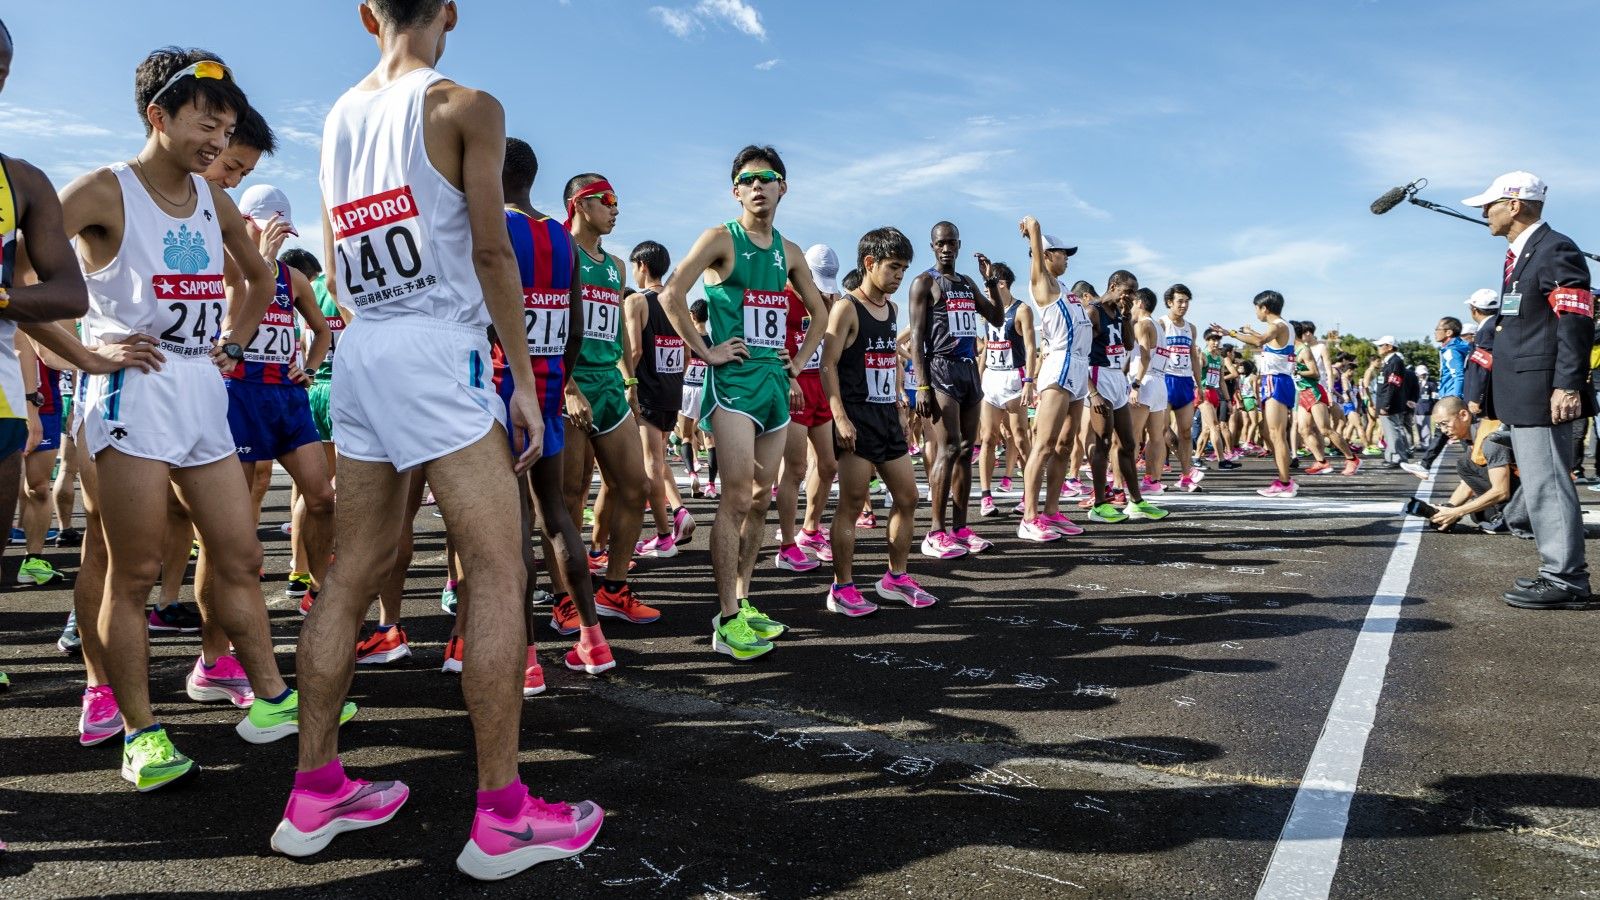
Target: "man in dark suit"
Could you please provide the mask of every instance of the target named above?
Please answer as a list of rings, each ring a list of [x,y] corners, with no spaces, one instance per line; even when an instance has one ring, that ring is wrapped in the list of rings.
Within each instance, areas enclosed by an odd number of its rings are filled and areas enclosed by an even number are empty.
[[[1374,386],[1374,403],[1386,444],[1385,468],[1398,469],[1410,456],[1409,430],[1411,411],[1415,406],[1420,392],[1413,373],[1397,350],[1393,336],[1383,336],[1376,343],[1382,360],[1380,371]]]
[[[1510,246],[1504,262],[1501,301],[1493,342],[1495,363],[1486,399],[1486,414],[1511,426],[1514,454],[1519,466],[1542,566],[1536,578],[1522,579],[1503,597],[1513,607],[1533,609],[1592,609],[1598,607],[1591,595],[1580,504],[1571,477],[1574,423],[1597,412],[1589,376],[1589,355],[1594,333],[1594,306],[1588,264],[1571,239],[1553,230],[1541,219],[1547,186],[1530,172],[1514,172],[1498,177],[1488,190],[1463,202],[1482,209],[1492,234],[1506,238]]]

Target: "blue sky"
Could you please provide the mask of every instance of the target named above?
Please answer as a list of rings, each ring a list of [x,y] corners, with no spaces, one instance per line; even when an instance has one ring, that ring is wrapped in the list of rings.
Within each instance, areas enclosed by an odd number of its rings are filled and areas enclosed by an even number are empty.
[[[861,232],[888,223],[910,234],[924,264],[929,227],[946,217],[961,226],[967,254],[979,249],[1022,270],[1026,258],[1015,224],[1026,213],[1081,247],[1070,274],[1102,284],[1112,269],[1126,266],[1157,291],[1178,280],[1196,290],[1195,320],[1251,321],[1249,299],[1262,288],[1285,293],[1288,315],[1366,335],[1425,337],[1440,314],[1461,315],[1471,290],[1495,284],[1505,245],[1480,228],[1408,206],[1374,218],[1367,205],[1387,188],[1426,175],[1425,197],[1453,205],[1508,169],[1527,168],[1550,182],[1549,218],[1582,245],[1600,248],[1600,166],[1595,166],[1593,100],[1600,88],[1592,47],[1593,2],[1239,2],[1179,3],[719,0],[460,0],[461,20],[439,68],[459,81],[494,92],[507,106],[509,131],[532,142],[542,161],[534,201],[553,214],[565,178],[582,171],[604,172],[620,193],[623,215],[608,247],[624,255],[639,239],[658,239],[680,256],[702,229],[736,214],[726,186],[730,156],[746,142],[772,143],[784,153],[792,184],[777,226],[801,247],[825,241],[851,261]],[[285,144],[254,176],[289,191],[309,246],[318,254],[316,164],[322,116],[338,94],[372,68],[377,51],[356,20],[357,0],[277,0],[273,5],[152,1],[137,4],[70,1],[9,5],[3,14],[19,49],[0,107],[0,150],[41,164],[57,183],[138,151],[143,133],[131,96],[133,68],[149,49],[167,43],[208,47],[224,57]]]

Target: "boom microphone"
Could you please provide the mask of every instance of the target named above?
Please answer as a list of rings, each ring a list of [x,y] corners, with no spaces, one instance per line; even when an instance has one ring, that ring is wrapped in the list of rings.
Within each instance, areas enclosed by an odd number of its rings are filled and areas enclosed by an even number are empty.
[[[1406,200],[1423,180],[1419,179],[1406,186],[1393,188],[1382,195],[1371,204],[1370,209],[1373,214],[1380,215],[1388,212]]]

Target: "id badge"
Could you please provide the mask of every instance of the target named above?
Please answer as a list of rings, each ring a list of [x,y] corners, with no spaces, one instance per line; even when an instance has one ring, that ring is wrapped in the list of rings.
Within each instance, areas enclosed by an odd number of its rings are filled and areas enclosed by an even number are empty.
[[[1502,295],[1499,313],[1502,316],[1516,317],[1520,315],[1520,308],[1522,300],[1522,295],[1516,291],[1512,291]]]

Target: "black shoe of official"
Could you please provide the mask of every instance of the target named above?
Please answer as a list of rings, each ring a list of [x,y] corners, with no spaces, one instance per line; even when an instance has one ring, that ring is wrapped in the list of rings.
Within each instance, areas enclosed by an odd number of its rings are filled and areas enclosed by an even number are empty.
[[[1504,594],[1505,602],[1511,606],[1523,609],[1590,610],[1599,606],[1590,594],[1582,594],[1541,577],[1528,587],[1519,587]]]
[[[55,547],[76,547],[81,546],[83,540],[83,536],[81,531],[75,528],[66,528],[58,532],[55,542]]]
[[[1219,469],[1226,470],[1233,470],[1242,468],[1242,464],[1236,461],[1228,460],[1225,459],[1218,462]]]

